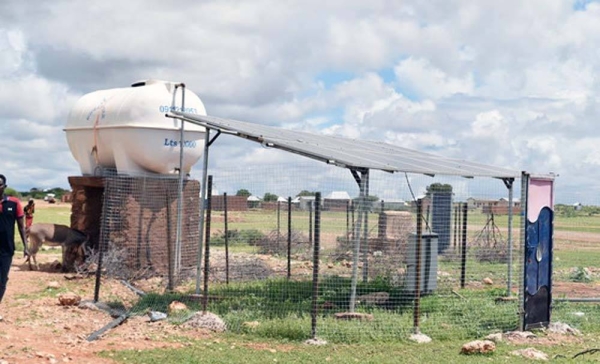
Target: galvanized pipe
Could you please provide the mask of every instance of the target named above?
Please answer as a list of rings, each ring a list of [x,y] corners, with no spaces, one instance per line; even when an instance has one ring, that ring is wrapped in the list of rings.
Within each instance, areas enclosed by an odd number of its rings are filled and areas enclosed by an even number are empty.
[[[180,126],[179,159],[179,169],[178,192],[177,204],[176,229],[175,254],[174,261],[174,272],[177,277],[179,277],[181,268],[181,258],[182,212],[183,188],[184,171],[183,168],[184,146],[184,127],[185,123],[183,119],[179,119],[181,124]],[[175,99],[177,90],[180,86],[182,90],[181,111],[185,111],[185,83],[181,83],[176,85],[175,86],[172,109],[175,107]]]

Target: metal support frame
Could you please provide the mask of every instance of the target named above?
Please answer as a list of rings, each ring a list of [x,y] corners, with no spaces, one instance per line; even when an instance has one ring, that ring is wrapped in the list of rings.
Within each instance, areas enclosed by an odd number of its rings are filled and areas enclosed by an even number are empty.
[[[199,223],[199,240],[197,258],[197,269],[195,293],[200,294],[200,280],[202,261],[204,236],[205,216],[206,205],[205,207],[205,202],[207,190],[208,170],[208,165],[209,149],[216,139],[221,135],[221,131],[217,131],[216,135],[211,140],[210,135],[210,129],[206,128],[205,141],[203,159],[203,174],[201,184],[200,202]]]
[[[510,297],[512,296],[512,283],[513,245],[512,233],[513,221],[513,188],[514,178],[508,179],[503,179],[503,181],[508,190],[508,233],[507,242],[508,246],[507,269],[507,296]]]
[[[181,245],[182,215],[183,183],[185,173],[183,169],[184,143],[184,121],[180,119],[180,123],[179,164],[178,189],[177,207],[176,226],[175,254],[173,261],[174,264],[173,269],[174,273],[177,277],[180,275],[181,265]],[[181,101],[181,111],[185,110],[185,86],[184,82],[179,84],[175,85],[171,109],[175,109],[175,101],[178,88],[182,88]]]
[[[351,277],[351,292],[349,306],[349,311],[354,313],[356,304],[356,292],[358,281],[358,268],[361,249],[361,238],[360,233],[362,229],[363,218],[365,222],[369,221],[363,217],[366,212],[366,201],[368,194],[368,169],[359,169],[361,170],[351,169],[352,174],[359,187],[359,205],[357,221],[354,227],[354,232],[353,239],[354,243],[353,252],[352,279]],[[365,236],[368,231],[366,228],[362,231]],[[361,176],[357,175],[360,171]]]

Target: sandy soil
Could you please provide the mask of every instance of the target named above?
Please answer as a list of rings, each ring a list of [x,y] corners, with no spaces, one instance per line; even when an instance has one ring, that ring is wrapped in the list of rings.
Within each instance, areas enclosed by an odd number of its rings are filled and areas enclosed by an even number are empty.
[[[15,363],[113,363],[112,360],[100,358],[96,354],[102,351],[129,349],[139,350],[168,347],[180,347],[184,344],[169,342],[164,339],[176,335],[199,339],[211,337],[210,333],[204,330],[179,328],[163,321],[152,322],[146,317],[133,317],[106,333],[97,340],[89,342],[87,338],[114,319],[103,311],[73,306],[60,306],[58,295],[67,291],[76,293],[84,300],[93,300],[95,277],[80,277],[60,273],[52,268],[52,263],[61,258],[58,250],[56,253],[38,255],[41,271],[29,271],[21,256],[16,255],[13,261],[8,288],[0,308],[0,315],[4,316],[0,324],[0,362]],[[109,290],[119,296],[135,300],[135,294],[118,282],[105,280],[102,283],[102,290]],[[57,282],[60,288],[48,288],[50,282]]]

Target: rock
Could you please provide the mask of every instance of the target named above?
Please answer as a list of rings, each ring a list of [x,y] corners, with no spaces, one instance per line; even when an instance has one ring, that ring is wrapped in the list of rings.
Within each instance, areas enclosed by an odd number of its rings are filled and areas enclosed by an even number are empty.
[[[347,320],[355,320],[372,321],[375,317],[371,314],[360,313],[352,312],[342,312],[340,313],[335,313],[334,316],[336,319]]]
[[[47,288],[50,289],[56,289],[60,288],[60,283],[57,281],[50,281],[49,283],[48,281]]]
[[[483,283],[486,285],[493,285],[493,280],[491,278],[487,277],[483,279]]]
[[[177,301],[173,301],[169,304],[168,309],[168,313],[171,315],[188,309],[186,305],[184,303]]]
[[[359,296],[358,297],[357,299],[362,303],[374,305],[382,305],[387,303],[389,299],[389,293],[385,292],[377,292],[373,293]]]
[[[222,332],[226,331],[226,326],[224,322],[220,317],[215,314],[208,312],[197,312],[188,320],[184,324],[185,326],[193,328],[203,328],[208,329],[215,332]]]
[[[534,348],[528,348],[524,349],[516,350],[509,353],[516,356],[521,356],[529,359],[546,361],[549,360],[548,355],[543,352],[538,350]]]
[[[417,333],[419,334],[414,334],[410,335],[409,340],[420,344],[424,343],[428,343],[432,341],[432,339],[426,335],[421,333]]]
[[[304,343],[308,345],[322,346],[327,344],[327,341],[320,339],[316,338],[313,338],[306,340]]]
[[[81,298],[80,296],[76,294],[71,292],[69,292],[58,295],[58,298],[60,305],[65,306],[73,306],[77,305],[81,302]]]
[[[495,333],[488,335],[484,338],[485,340],[489,340],[495,343],[502,342],[502,333]]]
[[[167,314],[162,312],[156,311],[151,311],[147,313],[149,317],[151,322],[154,322],[166,319],[167,318]]]
[[[531,332],[527,331],[514,331],[510,332],[506,332],[504,335],[507,339],[516,340],[524,340],[536,338],[537,336]]]
[[[476,354],[486,354],[494,352],[496,348],[494,342],[487,340],[476,340],[470,342],[463,345],[461,349],[461,354],[469,355]]]
[[[551,322],[548,327],[547,330],[551,332],[556,333],[568,335],[572,335],[576,336],[581,335],[581,333],[579,329],[573,328],[567,324],[566,323],[556,322]]]

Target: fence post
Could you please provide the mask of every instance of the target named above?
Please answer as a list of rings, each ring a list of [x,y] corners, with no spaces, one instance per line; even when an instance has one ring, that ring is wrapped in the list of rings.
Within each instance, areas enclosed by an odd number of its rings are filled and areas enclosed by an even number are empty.
[[[227,193],[224,193],[224,206],[223,204],[224,212],[224,223],[225,245],[225,254],[226,274],[226,284],[229,284],[229,245],[228,222],[228,212],[227,197]]]
[[[291,277],[291,254],[292,232],[292,228],[291,203],[291,197],[288,197],[288,228],[287,249],[287,275],[288,281]]]
[[[467,240],[467,213],[468,207],[466,203],[463,203],[462,206],[463,217],[462,222],[462,238],[461,261],[461,278],[460,280],[461,288],[465,288],[466,270],[466,262]]]
[[[316,333],[318,309],[317,303],[318,301],[319,263],[320,247],[320,207],[321,193],[317,191],[315,201],[316,201],[315,212],[315,229],[314,238],[313,261],[313,271],[312,294],[311,330],[311,336],[314,340],[316,337]]]
[[[415,270],[415,293],[413,313],[413,327],[416,334],[420,333],[419,327],[420,311],[421,281],[421,259],[422,237],[422,200],[418,198],[417,203],[417,218],[416,233]]]
[[[205,238],[206,242],[205,247],[204,277],[204,284],[203,307],[203,312],[207,312],[208,298],[208,282],[209,270],[210,248],[211,217],[212,205],[211,201],[213,176],[209,174],[208,178],[207,189],[207,198],[206,221],[206,225]]]
[[[313,228],[313,201],[308,200],[310,201],[308,202],[309,214],[309,243],[312,248],[314,243]]]

